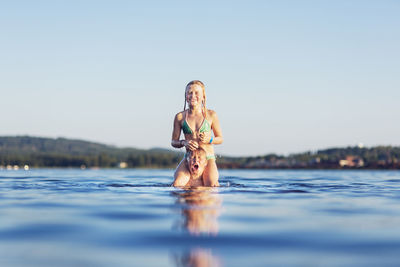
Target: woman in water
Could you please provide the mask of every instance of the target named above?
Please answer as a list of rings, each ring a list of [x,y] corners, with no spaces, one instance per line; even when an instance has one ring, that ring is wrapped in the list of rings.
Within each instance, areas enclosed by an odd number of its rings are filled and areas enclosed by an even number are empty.
[[[206,103],[205,86],[201,81],[195,80],[188,83],[185,90],[185,101],[184,110],[176,115],[174,121],[171,145],[176,148],[185,147],[187,151],[193,151],[199,148],[205,149],[206,153],[207,163],[202,176],[204,186],[219,186],[218,180],[219,176],[215,158],[213,145],[222,143],[223,139],[219,121],[216,112],[206,108]],[[190,180],[191,173],[184,159],[179,164],[174,174],[174,181],[173,186],[186,186]],[[181,130],[183,131],[185,139],[180,140]],[[186,102],[190,108],[186,110]],[[211,135],[213,131],[214,136]]]

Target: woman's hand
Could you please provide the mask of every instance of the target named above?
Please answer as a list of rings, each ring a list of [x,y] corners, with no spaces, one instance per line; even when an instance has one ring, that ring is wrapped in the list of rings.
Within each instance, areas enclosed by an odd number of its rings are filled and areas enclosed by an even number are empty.
[[[211,136],[211,132],[203,132],[199,134],[199,140],[203,143],[208,144],[210,142]]]
[[[184,143],[184,147],[185,145],[186,149],[193,151],[197,149],[199,146],[198,142],[193,140],[185,140]]]

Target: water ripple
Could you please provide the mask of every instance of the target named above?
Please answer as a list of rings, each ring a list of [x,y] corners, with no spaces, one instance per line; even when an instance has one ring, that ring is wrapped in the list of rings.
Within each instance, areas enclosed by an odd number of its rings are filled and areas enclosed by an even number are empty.
[[[189,257],[195,256],[191,248],[204,248],[219,252],[223,262],[230,262],[225,266],[250,266],[257,262],[261,266],[268,266],[267,258],[275,257],[279,267],[280,259],[293,258],[292,265],[307,252],[307,258],[316,260],[302,265],[307,266],[328,263],[326,255],[331,259],[341,258],[337,265],[353,266],[354,261],[369,264],[372,256],[375,261],[370,265],[385,266],[389,263],[398,263],[398,252],[400,248],[400,233],[397,229],[400,224],[400,172],[370,171],[337,171],[279,170],[273,171],[221,170],[220,188],[183,189],[171,187],[174,170],[54,170],[50,169],[25,172],[0,172],[0,257],[20,260],[13,266],[29,266],[41,250],[43,257],[54,256],[54,260],[45,266],[61,266],[66,257],[77,263],[82,255],[88,255],[84,266],[98,266],[97,262],[106,262],[112,258],[112,264],[103,265],[128,266],[134,262],[141,266],[145,266],[149,258],[157,260],[160,253],[164,255],[154,266],[164,265],[171,250],[183,251],[190,250]],[[39,266],[47,262],[39,260],[32,265]],[[127,261],[120,262],[120,256]]]

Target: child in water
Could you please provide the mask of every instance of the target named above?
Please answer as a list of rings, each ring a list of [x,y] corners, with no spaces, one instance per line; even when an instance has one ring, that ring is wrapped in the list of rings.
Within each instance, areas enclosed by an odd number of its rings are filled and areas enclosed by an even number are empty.
[[[186,166],[189,171],[190,175],[189,181],[183,186],[187,187],[195,187],[204,186],[203,177],[204,169],[206,168],[207,164],[206,153],[204,149],[200,148],[199,148],[195,150],[190,150],[186,153],[185,157],[186,161]]]
[[[215,158],[213,145],[222,143],[223,139],[219,121],[216,112],[206,108],[206,97],[204,84],[201,81],[195,80],[188,83],[185,90],[185,101],[184,110],[176,114],[174,121],[171,145],[176,148],[185,147],[187,152],[196,150],[201,147],[205,152],[207,162],[202,176],[203,186],[219,186],[218,180],[219,176]],[[179,164],[174,174],[174,181],[173,186],[185,186],[189,183],[191,175],[188,165],[185,162],[185,157]],[[185,139],[180,140],[181,130],[183,131]],[[186,110],[186,104],[190,107]],[[213,131],[214,136],[211,135]]]

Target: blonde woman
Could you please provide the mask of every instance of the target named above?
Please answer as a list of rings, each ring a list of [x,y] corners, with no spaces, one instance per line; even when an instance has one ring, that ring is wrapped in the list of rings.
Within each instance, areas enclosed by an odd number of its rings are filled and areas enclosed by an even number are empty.
[[[203,173],[203,182],[204,186],[219,186],[218,178],[219,177],[213,145],[221,144],[223,140],[222,134],[219,121],[216,112],[206,108],[206,97],[204,84],[201,81],[195,80],[188,83],[185,90],[185,101],[184,110],[175,115],[171,145],[176,148],[185,147],[187,151],[193,151],[199,148],[203,148],[206,152],[207,164]],[[174,174],[174,181],[173,186],[187,186],[191,175],[184,158],[179,164]],[[184,133],[184,139],[180,139],[181,131]],[[188,103],[188,109],[185,108]]]

